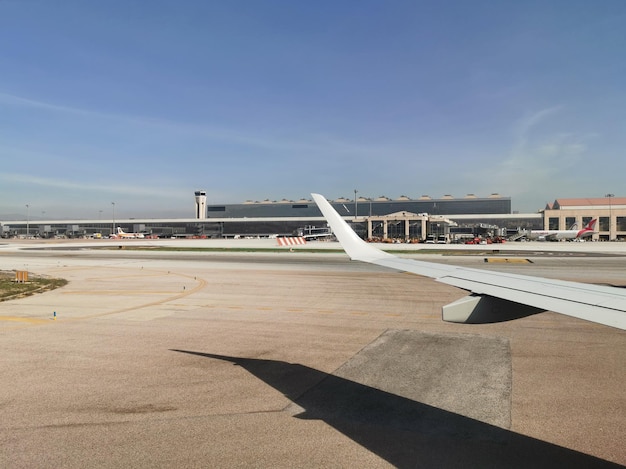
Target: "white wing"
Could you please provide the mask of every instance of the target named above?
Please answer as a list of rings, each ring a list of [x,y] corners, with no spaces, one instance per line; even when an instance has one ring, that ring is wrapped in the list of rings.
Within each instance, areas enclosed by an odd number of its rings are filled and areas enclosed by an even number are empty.
[[[399,258],[367,244],[353,231],[322,195],[311,194],[344,249],[351,259],[370,263],[433,278],[438,281],[470,291],[471,295],[443,307],[443,319],[447,321],[472,323],[495,322],[517,318],[547,310],[626,330],[626,291],[617,288],[497,272],[491,272],[475,269]]]

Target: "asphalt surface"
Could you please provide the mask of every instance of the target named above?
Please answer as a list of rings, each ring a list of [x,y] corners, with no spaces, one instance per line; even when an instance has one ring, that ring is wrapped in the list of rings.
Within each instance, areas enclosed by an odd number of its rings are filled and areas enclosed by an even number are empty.
[[[295,252],[263,253],[161,253],[120,250],[21,250],[14,244],[0,247],[0,270],[20,269],[66,278],[71,282],[62,289],[28,298],[0,303],[0,346],[2,379],[0,383],[0,467],[598,467],[626,465],[626,332],[548,312],[508,323],[470,326],[441,322],[440,307],[465,295],[462,291],[430,280],[348,260],[345,255]],[[558,245],[560,255],[528,252],[532,263],[486,264],[484,252],[469,257],[409,255],[419,259],[581,281],[625,285],[626,259],[619,250],[571,256]]]

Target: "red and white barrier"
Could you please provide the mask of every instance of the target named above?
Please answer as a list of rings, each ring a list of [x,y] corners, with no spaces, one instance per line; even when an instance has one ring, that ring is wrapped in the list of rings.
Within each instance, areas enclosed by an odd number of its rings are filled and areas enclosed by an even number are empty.
[[[306,241],[304,237],[278,237],[277,240],[279,246],[283,246],[302,245],[306,244]]]

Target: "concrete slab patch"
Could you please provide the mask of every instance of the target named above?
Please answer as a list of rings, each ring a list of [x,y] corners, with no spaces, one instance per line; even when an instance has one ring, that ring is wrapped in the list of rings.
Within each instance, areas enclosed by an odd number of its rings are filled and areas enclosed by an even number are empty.
[[[503,428],[509,428],[511,420],[511,355],[508,338],[467,335],[432,334],[407,330],[388,330],[336,371],[334,375],[408,399]]]

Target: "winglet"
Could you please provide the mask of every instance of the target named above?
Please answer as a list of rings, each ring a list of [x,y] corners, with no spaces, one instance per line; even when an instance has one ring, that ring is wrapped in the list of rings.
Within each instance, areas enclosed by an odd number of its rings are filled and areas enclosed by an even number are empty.
[[[368,262],[375,260],[393,256],[369,245],[359,237],[333,208],[323,195],[312,193],[312,197],[329,224],[333,232],[339,241],[342,247],[350,257],[350,259]]]

